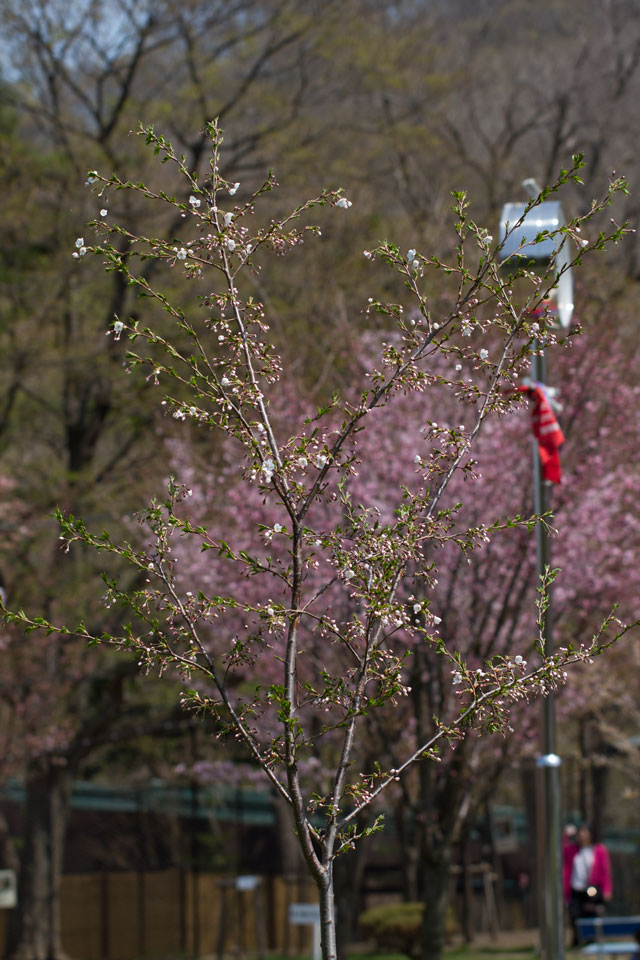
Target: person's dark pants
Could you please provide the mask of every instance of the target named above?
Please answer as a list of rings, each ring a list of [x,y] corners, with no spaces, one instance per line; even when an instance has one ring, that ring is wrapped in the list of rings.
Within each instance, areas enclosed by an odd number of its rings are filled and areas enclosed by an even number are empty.
[[[573,936],[573,947],[579,946],[581,942],[579,932],[577,926],[577,920],[581,918],[592,917],[599,915],[599,910],[595,906],[593,900],[589,898],[585,890],[579,890],[571,888],[569,903],[568,907]]]

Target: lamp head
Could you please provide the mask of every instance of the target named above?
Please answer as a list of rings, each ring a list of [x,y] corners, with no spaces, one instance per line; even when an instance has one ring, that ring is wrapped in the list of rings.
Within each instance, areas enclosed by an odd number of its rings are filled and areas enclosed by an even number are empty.
[[[557,304],[557,310],[561,325],[565,328],[570,327],[573,311],[573,281],[569,267],[570,259],[566,235],[558,232],[565,222],[562,206],[558,201],[545,201],[527,210],[527,205],[522,203],[508,203],[503,206],[499,228],[499,241],[503,242],[501,267],[511,270],[518,265],[545,272],[550,264],[554,264],[558,282],[551,293]],[[534,196],[540,195],[536,181],[523,181],[537,191]]]

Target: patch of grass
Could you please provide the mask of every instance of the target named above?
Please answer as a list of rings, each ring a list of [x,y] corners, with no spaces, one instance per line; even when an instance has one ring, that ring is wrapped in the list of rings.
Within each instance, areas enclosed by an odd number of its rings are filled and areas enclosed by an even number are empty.
[[[367,952],[365,953],[361,953],[350,955],[348,960],[408,960],[407,954],[390,952],[389,953],[375,952]]]
[[[531,946],[515,946],[507,948],[495,947],[480,947],[461,945],[445,949],[444,960],[498,960],[523,960],[523,956],[528,955],[534,956],[536,952]],[[396,952],[374,952],[369,951],[350,954],[347,960],[408,960],[407,955]],[[269,955],[269,960],[310,960],[309,953],[300,956],[290,957],[278,955]]]
[[[522,960],[523,955],[527,955],[534,956],[536,952],[534,948],[529,945],[502,947],[497,946],[493,947],[489,946],[478,947],[462,945],[445,951],[445,956],[446,960],[495,960],[499,957],[502,960]]]
[[[499,960],[523,960],[523,956],[527,955],[534,956],[536,952],[531,946],[516,946],[507,948],[495,947],[479,947],[462,945],[451,948],[446,948],[444,952],[444,960]],[[390,952],[364,952],[349,955],[348,960],[409,960],[405,954]],[[306,956],[298,960],[310,960]]]

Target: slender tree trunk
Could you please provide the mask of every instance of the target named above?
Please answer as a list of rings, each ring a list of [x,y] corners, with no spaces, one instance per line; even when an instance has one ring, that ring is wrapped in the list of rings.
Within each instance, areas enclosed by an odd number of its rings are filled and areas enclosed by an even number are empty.
[[[335,909],[333,864],[331,864],[322,879],[316,879],[319,891],[320,917],[321,947],[323,960],[337,960]]]
[[[3,813],[0,811],[0,868],[13,870],[18,878],[20,873],[20,861],[15,845],[10,834],[9,825]],[[18,939],[18,909],[7,910],[6,918],[7,928],[7,946],[9,953],[13,951]]]
[[[401,863],[402,893],[404,902],[416,902],[419,898],[419,858],[420,854],[415,819],[415,813],[402,798],[397,804],[395,810],[395,816]]]
[[[592,806],[593,811],[592,822],[593,838],[595,842],[602,842],[604,831],[605,815],[607,796],[607,790],[609,770],[608,766],[603,762],[592,762],[591,771],[591,778]],[[602,749],[606,749],[603,744]]]
[[[362,837],[353,850],[340,855],[335,861],[334,874],[334,892],[335,900],[338,905],[335,918],[337,951],[338,960],[346,960],[347,951],[352,935],[356,912],[360,896],[363,876],[370,845],[370,837]],[[359,823],[359,828],[364,826],[364,816]],[[366,820],[370,819],[366,814]]]
[[[60,886],[62,873],[64,844],[73,774],[69,768],[55,766],[47,761],[29,766],[26,779],[26,810],[25,841],[19,887],[18,924],[18,938],[12,954],[14,960],[60,960],[65,957],[61,942],[60,905]]]
[[[537,925],[539,909],[537,893],[538,887],[537,838],[536,795],[536,772],[533,762],[523,764],[521,772],[522,798],[526,814],[527,824],[527,858],[529,874],[528,894],[526,906],[526,924],[533,926]]]
[[[461,886],[462,890],[462,928],[464,939],[466,944],[471,944],[474,937],[473,908],[473,880],[471,870],[472,861],[471,854],[471,847],[469,831],[465,829],[461,841],[462,864]]]
[[[441,960],[445,944],[445,933],[447,909],[449,900],[451,853],[449,843],[444,842],[439,849],[426,849],[423,858],[423,895],[424,909],[421,960]]]
[[[280,866],[280,871],[286,880],[292,880],[306,870],[300,847],[292,821],[290,806],[278,793],[274,792],[273,799],[277,828],[277,834],[279,846]]]
[[[418,820],[419,826],[422,890],[424,909],[421,939],[421,960],[441,960],[444,948],[446,914],[449,898],[452,835],[451,826],[455,821],[454,810],[458,804],[449,771],[448,781],[453,791],[449,796],[438,789],[435,765],[426,760],[418,766],[420,815]],[[416,734],[419,742],[424,741],[426,733],[432,728],[432,716],[441,710],[437,677],[437,665],[430,661],[425,648],[422,644],[415,652],[416,683],[413,690],[416,718]]]
[[[578,723],[578,737],[580,753],[580,781],[579,785],[580,807],[581,819],[585,822],[589,822],[590,816],[588,789],[588,767],[590,760],[590,756],[588,738],[588,725],[587,720],[584,716],[580,716]]]

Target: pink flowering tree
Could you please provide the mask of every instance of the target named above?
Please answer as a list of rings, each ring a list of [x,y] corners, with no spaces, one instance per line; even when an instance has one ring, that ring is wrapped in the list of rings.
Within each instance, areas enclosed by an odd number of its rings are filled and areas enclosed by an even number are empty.
[[[559,389],[568,438],[562,454],[564,478],[554,495],[554,558],[564,573],[554,592],[555,634],[563,644],[596,632],[604,613],[619,600],[625,617],[631,619],[640,582],[636,566],[628,560],[640,550],[640,530],[630,502],[636,482],[627,454],[640,443],[640,418],[637,414],[637,370],[609,331],[606,338],[592,334],[571,341],[571,348],[558,352],[552,376]],[[525,703],[514,708],[509,726],[482,738],[472,726],[465,729],[452,750],[441,751],[438,764],[424,765],[402,779],[385,802],[393,804],[402,850],[405,895],[413,901],[424,893],[424,957],[438,957],[442,951],[452,852],[494,791],[503,772],[537,749],[539,709]],[[535,603],[535,543],[532,531],[520,526],[505,530],[466,557],[453,542],[437,547],[437,572],[428,597],[441,637],[462,655],[477,677],[484,674],[486,662],[497,654],[508,655],[522,671],[537,656],[532,613]],[[361,434],[358,458],[368,469],[356,465],[346,484],[353,501],[375,505],[381,521],[391,523],[402,483],[421,483],[420,455],[434,430],[453,425],[463,432],[469,428],[474,408],[461,404],[452,392],[435,385],[421,404],[409,393],[377,413],[374,428]],[[433,732],[433,717],[453,719],[465,694],[462,671],[442,668],[442,660],[409,631],[397,632],[395,645],[408,655],[403,673],[410,691],[386,710],[371,711],[364,719],[355,749],[362,769],[377,762],[393,768]],[[475,478],[471,482],[460,473],[450,482],[449,496],[464,502],[459,516],[468,527],[524,512],[532,500],[531,435],[528,410],[522,408],[506,418],[488,420],[475,445]],[[260,526],[272,556],[284,561],[289,540],[258,488],[235,483],[239,464],[229,443],[215,466],[197,454],[198,446],[184,434],[169,441],[172,466],[191,490],[189,509],[192,522],[209,523],[215,516],[228,541]],[[607,710],[617,704],[616,748],[633,727],[633,692],[620,691],[620,671],[632,669],[636,645],[623,643],[610,654],[606,671],[574,670],[557,706],[564,727],[585,715],[598,718],[603,736],[608,736]],[[239,592],[241,580],[221,582],[232,570],[210,564],[204,555],[184,544],[176,546],[180,581],[205,591]],[[376,355],[381,335],[353,335],[351,375],[355,381]],[[333,740],[327,735],[312,759],[318,770],[331,768]],[[291,385],[282,381],[276,408],[295,408],[303,402]],[[468,370],[453,357],[436,364],[440,374],[467,378]],[[331,654],[308,639],[305,655],[321,668]],[[339,894],[341,925],[353,891],[352,882]],[[419,614],[427,597],[404,593],[405,604]],[[245,582],[245,595],[259,596],[261,583],[253,577]],[[278,662],[273,660],[271,682],[277,682]],[[334,617],[341,602],[334,598]]]
[[[377,315],[390,333],[375,360],[362,373],[359,394],[296,412],[283,408],[280,360],[269,340],[269,320],[248,278],[271,252],[280,256],[320,231],[304,222],[311,209],[328,206],[344,217],[352,203],[338,190],[328,190],[285,215],[260,223],[256,210],[276,183],[271,175],[240,205],[233,200],[239,185],[221,176],[221,134],[215,122],[207,127],[213,148],[207,177],[198,179],[165,139],[149,128],[141,132],[157,154],[177,169],[187,202],[141,184],[90,173],[97,191],[128,190],[175,209],[189,221],[181,242],[165,242],[100,219],[95,224],[97,242],[79,241],[73,257],[98,256],[159,309],[153,326],[118,316],[111,327],[114,337],[128,337],[127,369],[146,368],[168,412],[185,427],[215,430],[236,447],[234,483],[264,501],[264,520],[228,523],[224,502],[207,525],[190,512],[190,487],[172,477],[165,497],[142,512],[142,533],[117,543],[108,532],[94,533],[77,517],[60,515],[63,548],[87,544],[134,568],[142,583],[131,590],[113,572],[106,576],[105,604],[119,607],[124,627],[117,632],[95,632],[82,623],[70,629],[20,611],[6,616],[28,629],[56,631],[134,651],[142,668],[181,677],[185,705],[213,716],[220,731],[238,740],[289,809],[300,850],[319,892],[323,957],[335,958],[334,860],[377,825],[361,827],[359,816],[417,766],[428,773],[446,745],[463,743],[470,724],[485,732],[505,728],[511,706],[562,681],[567,664],[596,656],[629,628],[611,613],[592,639],[547,656],[540,633],[534,639],[539,659],[532,669],[506,651],[492,651],[481,669],[440,632],[444,610],[433,601],[440,553],[453,550],[468,558],[499,531],[533,524],[528,513],[469,522],[452,487],[459,474],[474,483],[473,447],[486,421],[516,408],[515,379],[526,368],[535,336],[552,346],[555,338],[548,322],[534,328],[529,315],[554,282],[523,270],[519,297],[499,270],[500,248],[469,217],[465,195],[453,195],[457,256],[449,263],[386,242],[364,254],[386,272],[387,288],[405,289],[405,304],[372,298],[365,312]],[[408,475],[396,486],[393,511],[383,510],[376,495],[356,498],[349,480],[375,469],[380,457],[375,441],[363,442],[387,409],[402,401],[422,405],[447,391],[465,406],[465,419],[446,424],[433,417]],[[410,696],[410,663],[417,649],[456,682],[455,710],[444,709],[391,764],[359,765],[359,737],[377,713],[384,727],[389,708]],[[181,575],[180,557],[189,541],[208,559],[210,573],[199,583]],[[560,231],[571,244],[625,184],[615,179],[604,199]],[[425,276],[439,270],[451,281],[451,306],[435,315]],[[203,310],[189,317],[170,294],[182,278],[195,285]],[[617,225],[576,248],[576,260],[625,233]],[[530,207],[578,176],[579,158]],[[541,586],[540,608],[552,573]],[[148,260],[157,267],[149,280]]]
[[[623,616],[632,617],[640,581],[636,565],[628,561],[640,550],[640,527],[633,513],[633,490],[637,481],[628,456],[640,443],[640,418],[637,412],[637,365],[607,326],[606,337],[588,333],[556,356],[553,375],[559,389],[568,441],[563,449],[563,482],[554,492],[553,559],[563,571],[552,602],[556,640],[567,645],[595,631],[607,610],[619,601]],[[404,780],[395,806],[409,898],[424,893],[423,957],[436,958],[442,951],[452,849],[463,840],[469,824],[495,791],[499,777],[522,757],[538,750],[539,711],[526,704],[513,709],[511,723],[496,736],[479,738],[476,730],[468,727],[453,748],[442,753],[438,764],[422,765]],[[531,614],[535,597],[535,538],[521,526],[503,532],[467,557],[452,543],[439,545],[432,555],[438,570],[430,589],[430,607],[440,618],[439,631],[446,645],[459,651],[478,677],[484,677],[486,665],[496,654],[508,655],[523,669],[537,657]],[[465,526],[480,526],[497,514],[504,517],[524,512],[532,501],[531,434],[526,410],[488,423],[475,444],[476,477],[471,483],[460,474],[450,482],[449,494],[463,502],[459,515]],[[411,471],[424,435],[458,423],[458,429],[467,429],[469,412],[444,391],[426,410],[406,397],[384,410],[374,434],[365,435],[362,446],[375,445],[376,457],[363,457],[372,467],[350,483],[354,498],[376,500],[384,518],[393,510],[392,492]],[[410,693],[380,725],[380,715],[373,715],[369,738],[390,766],[396,764],[409,743],[421,743],[437,718],[455,716],[465,683],[464,671],[443,671],[440,658],[408,634]],[[564,730],[586,714],[598,722],[602,741],[611,743],[629,761],[620,744],[633,728],[635,696],[620,684],[620,670],[634,670],[637,644],[623,643],[613,651],[605,672],[582,667],[573,672],[557,706]],[[614,703],[617,723],[614,737],[606,716]],[[409,600],[419,612],[427,597],[417,592]],[[567,737],[562,751],[573,750]]]
[[[553,375],[560,391],[569,440],[563,450],[564,481],[554,495],[555,556],[564,572],[554,596],[555,631],[563,641],[595,631],[603,614],[617,599],[631,618],[639,582],[634,564],[622,561],[640,550],[639,530],[627,501],[636,481],[626,466],[629,450],[638,447],[640,422],[635,415],[636,375],[617,340],[586,335],[558,354]],[[385,802],[393,804],[402,850],[405,895],[414,901],[425,891],[424,956],[437,957],[442,948],[452,852],[494,791],[499,778],[520,759],[536,751],[538,710],[525,705],[512,711],[510,726],[492,737],[480,737],[468,727],[454,749],[441,752],[438,763],[404,777]],[[466,559],[454,545],[439,549],[437,581],[431,589],[431,608],[440,616],[439,633],[479,672],[495,653],[509,654],[520,668],[536,655],[532,619],[535,600],[535,553],[533,533],[515,527],[492,539],[490,549],[477,549]],[[364,472],[356,465],[347,485],[353,500],[375,504],[383,521],[391,522],[402,480],[419,478],[421,466],[414,461],[434,428],[431,411],[439,417],[439,427],[450,423],[466,431],[472,409],[460,404],[452,393],[435,386],[422,404],[409,394],[380,410],[374,428],[361,435],[358,458],[368,466]],[[226,443],[214,465],[208,447],[199,455],[197,439],[183,432],[169,440],[171,465],[190,490],[189,513],[192,523],[208,524],[215,519],[227,542],[261,527],[272,556],[285,560],[288,542],[284,528],[256,486],[247,488],[235,482],[239,465],[233,443]],[[358,762],[363,769],[384,761],[389,769],[426,737],[434,715],[453,716],[462,693],[462,673],[439,670],[439,657],[429,658],[413,635],[397,633],[396,644],[405,643],[408,657],[404,674],[411,692],[384,712],[380,709],[366,716],[356,744]],[[489,420],[475,444],[476,479],[452,478],[448,494],[462,501],[467,525],[524,512],[532,499],[529,413],[523,408],[507,418]],[[605,718],[610,705],[635,698],[614,693],[619,683],[618,662],[629,670],[635,647],[625,642],[610,655],[607,671],[575,670],[558,706],[564,726],[585,714]],[[260,579],[242,580],[232,567],[209,564],[208,557],[183,541],[175,546],[180,581],[205,591],[245,592],[257,602],[261,589]],[[351,376],[355,382],[375,357],[381,336],[353,334]],[[282,379],[272,413],[278,416],[305,403],[292,384]],[[353,858],[350,854],[346,887],[337,891],[341,908],[337,934],[347,925],[349,907],[358,893],[353,888]],[[309,762],[318,771],[332,767],[332,739],[328,734]],[[309,640],[304,656],[326,666],[328,649]],[[443,361],[439,372],[468,376],[456,359]],[[619,725],[616,746],[633,723],[633,713],[627,709],[627,722]],[[274,659],[270,680],[277,683],[279,664]],[[216,761],[209,774],[219,778],[222,765]],[[420,607],[415,594],[404,602]]]
[[[636,354],[612,334],[610,313],[598,317],[591,351],[575,349],[567,358],[563,377],[563,419],[572,455],[566,482],[556,495],[557,535],[553,559],[564,571],[555,591],[556,631],[560,637],[584,635],[607,600],[619,602],[621,616],[636,608],[639,584],[636,558],[640,547],[640,529],[636,507],[637,473],[635,453],[640,437],[638,410],[638,363]],[[605,821],[608,775],[618,769],[623,787],[615,794],[615,811],[619,823],[633,822],[637,805],[639,774],[637,750],[631,738],[638,730],[638,702],[628,678],[637,674],[639,653],[636,637],[613,652],[605,671],[593,671],[581,666],[574,672],[558,703],[564,729],[573,732],[570,753],[572,760],[571,802],[600,834]]]

